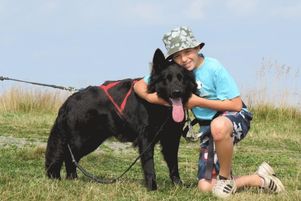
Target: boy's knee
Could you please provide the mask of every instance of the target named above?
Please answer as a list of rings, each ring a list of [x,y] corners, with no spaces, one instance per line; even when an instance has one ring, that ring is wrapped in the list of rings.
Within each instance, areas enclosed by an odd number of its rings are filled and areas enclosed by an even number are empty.
[[[233,137],[231,136],[233,128],[232,122],[229,119],[225,117],[217,117],[212,121],[210,127],[211,125],[211,130],[212,136],[215,142],[216,141],[220,141],[229,138]]]
[[[211,192],[212,190],[212,186],[211,182],[204,179],[200,179],[202,180],[199,180],[198,185],[198,190],[200,190],[202,192]]]

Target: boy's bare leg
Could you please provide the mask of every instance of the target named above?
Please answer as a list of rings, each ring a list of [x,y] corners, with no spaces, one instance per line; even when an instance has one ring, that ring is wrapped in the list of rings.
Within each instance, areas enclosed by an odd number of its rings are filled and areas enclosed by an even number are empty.
[[[215,144],[216,153],[219,160],[220,166],[220,170],[219,175],[220,175],[226,178],[230,178],[232,162],[233,150],[233,136],[232,138],[233,125],[231,121],[227,118],[222,116],[214,119],[211,124],[211,131]]]

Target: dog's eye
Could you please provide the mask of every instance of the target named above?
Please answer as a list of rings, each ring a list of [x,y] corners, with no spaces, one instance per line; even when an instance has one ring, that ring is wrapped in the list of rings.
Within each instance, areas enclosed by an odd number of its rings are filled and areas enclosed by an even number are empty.
[[[182,81],[183,76],[181,74],[177,74],[177,79],[180,81]]]
[[[172,75],[170,74],[168,74],[166,78],[167,78],[168,81],[172,81]]]

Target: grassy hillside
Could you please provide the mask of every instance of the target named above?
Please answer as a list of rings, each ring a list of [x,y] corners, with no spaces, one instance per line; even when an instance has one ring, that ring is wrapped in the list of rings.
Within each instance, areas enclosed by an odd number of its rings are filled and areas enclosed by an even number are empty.
[[[75,181],[62,180],[54,181],[46,178],[44,172],[44,160],[45,146],[49,132],[59,107],[68,94],[60,94],[22,91],[16,88],[0,96],[0,200],[139,200],[217,200],[211,194],[201,193],[196,189],[196,178],[198,154],[199,147],[198,143],[188,143],[183,139],[180,146],[179,158],[181,175],[187,187],[173,187],[170,182],[166,165],[160,153],[160,146],[156,147],[155,159],[158,183],[158,191],[149,192],[142,186],[143,178],[139,161],[118,183],[107,185],[94,183],[89,180],[79,173],[79,179]],[[301,200],[301,114],[299,109],[283,106],[278,108],[268,104],[258,104],[250,106],[251,111],[255,114],[251,130],[246,138],[236,146],[233,171],[237,175],[249,174],[255,171],[262,161],[269,162],[283,182],[287,191],[278,195],[259,193],[257,189],[247,189],[236,194],[231,200]],[[137,156],[137,150],[127,145],[121,145],[112,140],[103,145],[95,152],[86,157],[81,161],[81,165],[97,175],[108,178],[119,176],[131,163]]]

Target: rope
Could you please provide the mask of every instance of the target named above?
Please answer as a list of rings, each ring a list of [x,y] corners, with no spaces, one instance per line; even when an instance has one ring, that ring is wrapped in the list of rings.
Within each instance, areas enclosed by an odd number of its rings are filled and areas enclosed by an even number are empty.
[[[36,85],[50,87],[64,90],[68,91],[73,92],[79,91],[80,90],[73,87],[67,87],[55,85],[49,84],[47,84],[35,82],[26,81],[12,78],[0,76],[0,79],[1,81],[8,80],[19,82],[31,84]]]

